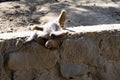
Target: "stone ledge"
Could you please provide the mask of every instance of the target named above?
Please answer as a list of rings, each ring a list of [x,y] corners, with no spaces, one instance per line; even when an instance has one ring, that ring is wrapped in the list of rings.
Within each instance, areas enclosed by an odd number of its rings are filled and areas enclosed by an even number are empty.
[[[49,50],[34,42],[24,46],[20,50],[19,48],[22,44],[17,43],[17,38],[19,43],[19,38],[25,38],[31,35],[33,31],[22,32],[10,33],[6,33],[0,34],[0,40],[1,38],[0,45],[0,56],[0,65],[1,69],[5,68],[6,67],[9,69],[10,73],[2,71],[0,76],[2,80],[21,80],[25,79],[26,76],[28,76],[27,80],[31,80],[35,79],[40,80],[47,79],[45,78],[52,80],[119,80],[120,78],[119,74],[120,72],[120,63],[120,24],[111,24],[113,25],[108,24],[110,25],[105,25],[85,26],[71,28],[67,28],[68,30],[72,30],[70,36],[65,40],[60,48],[53,50]],[[5,66],[2,65],[5,64]]]
[[[67,30],[70,30],[72,35],[82,33],[86,33],[91,32],[89,33],[94,32],[100,32],[107,31],[111,31],[115,30],[120,31],[120,24],[103,24],[105,25],[101,25],[87,26],[81,26],[77,27],[67,28]],[[30,36],[31,33],[32,35],[32,31],[26,31],[22,32],[10,33],[4,33],[0,34],[0,40],[11,39],[22,37],[26,37]]]

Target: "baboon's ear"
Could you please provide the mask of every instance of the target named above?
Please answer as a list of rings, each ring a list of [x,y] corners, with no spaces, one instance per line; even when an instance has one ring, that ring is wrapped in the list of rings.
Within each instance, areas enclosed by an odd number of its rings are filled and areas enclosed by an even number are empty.
[[[58,21],[61,27],[65,27],[64,26],[66,19],[66,11],[64,10],[62,10],[58,18]]]
[[[67,36],[69,32],[67,31],[58,31],[51,33],[50,36],[52,39],[64,39],[66,36],[67,38]]]

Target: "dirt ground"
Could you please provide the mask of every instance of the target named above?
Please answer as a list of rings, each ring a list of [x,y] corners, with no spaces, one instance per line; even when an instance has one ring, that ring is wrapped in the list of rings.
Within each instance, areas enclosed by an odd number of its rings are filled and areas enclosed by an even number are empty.
[[[6,33],[4,32],[10,33],[8,32],[24,31],[29,30],[26,28],[29,23],[33,23],[42,25],[57,18],[57,17],[62,9],[65,9],[67,12],[67,18],[65,26],[68,27],[72,27],[84,25],[84,26],[89,25],[93,25],[110,24],[119,24],[120,22],[120,1],[118,0],[23,0],[19,1],[3,2],[0,3],[0,33]]]

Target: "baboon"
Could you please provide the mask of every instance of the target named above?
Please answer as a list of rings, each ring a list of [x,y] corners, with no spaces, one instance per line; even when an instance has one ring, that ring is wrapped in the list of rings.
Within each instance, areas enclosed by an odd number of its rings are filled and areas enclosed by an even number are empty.
[[[58,48],[62,43],[64,38],[68,35],[68,31],[64,30],[63,30],[66,19],[66,11],[64,10],[62,10],[60,14],[56,20],[46,24],[42,26],[38,25],[30,25],[27,27],[31,30],[34,30],[34,33],[31,35],[30,36],[25,42],[26,43],[30,42],[34,40],[38,42],[42,39],[44,40],[44,46],[49,49],[50,49]]]

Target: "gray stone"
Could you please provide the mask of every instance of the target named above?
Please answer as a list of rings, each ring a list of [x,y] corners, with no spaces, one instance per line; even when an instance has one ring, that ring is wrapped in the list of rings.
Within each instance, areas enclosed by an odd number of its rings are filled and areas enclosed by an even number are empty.
[[[15,73],[14,71],[13,78],[15,80],[33,80],[34,76],[31,72],[27,72],[23,71],[22,72],[20,71],[16,71]]]
[[[3,57],[1,53],[0,54],[0,71],[3,65]]]
[[[68,39],[65,41],[64,40],[63,46],[64,46],[62,50],[60,52],[61,57],[64,62],[70,64],[78,64],[85,63],[90,64],[97,65],[99,57],[99,48],[96,41],[93,39],[85,37],[80,37],[82,38],[74,39],[76,40],[70,39],[72,40]]]
[[[60,63],[60,69],[61,73],[63,76],[64,77],[68,78],[82,75],[86,74],[88,71],[88,67],[85,65],[78,64],[80,65],[76,64],[70,64]]]
[[[55,67],[55,65],[58,60],[58,58],[56,54],[56,51],[52,50],[54,51],[52,51],[43,47],[36,43],[33,43],[29,44],[25,47],[22,48],[24,49],[16,52],[12,52],[14,53],[9,54],[9,60],[7,64],[8,64],[9,69],[13,70],[26,71],[32,71],[37,70],[44,71],[46,69],[52,68],[54,65]]]

